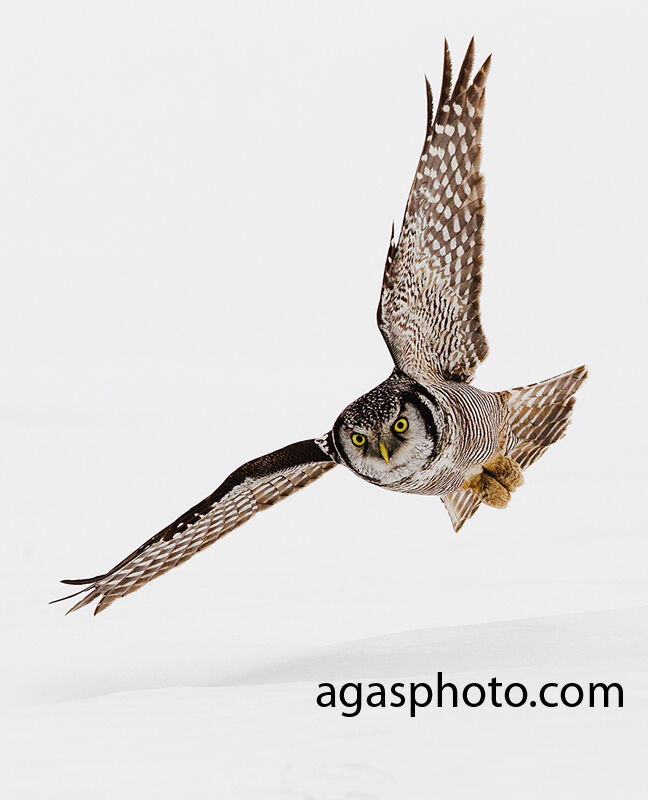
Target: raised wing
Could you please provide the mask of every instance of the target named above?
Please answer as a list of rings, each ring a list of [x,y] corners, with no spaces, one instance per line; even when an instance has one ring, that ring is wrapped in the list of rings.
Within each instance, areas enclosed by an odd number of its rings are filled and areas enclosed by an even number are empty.
[[[68,611],[73,611],[98,599],[95,615],[117,599],[138,589],[148,582],[187,560],[192,556],[246,521],[256,513],[274,504],[315,480],[335,465],[328,452],[326,439],[301,441],[246,463],[230,475],[213,493],[143,544],[108,572],[88,579],[64,580],[65,584],[85,586],[80,591],[61,600],[84,593],[84,597]]]
[[[453,91],[450,57],[446,41],[442,84],[437,112],[434,117],[432,94],[427,79],[428,119],[426,139],[408,200],[398,244],[391,238],[378,311],[378,325],[397,367],[424,385],[439,379],[466,381],[471,379],[478,363],[486,357],[488,348],[479,315],[479,299],[481,282],[484,181],[480,171],[481,132],[489,57],[471,81],[475,43],[471,40]]]

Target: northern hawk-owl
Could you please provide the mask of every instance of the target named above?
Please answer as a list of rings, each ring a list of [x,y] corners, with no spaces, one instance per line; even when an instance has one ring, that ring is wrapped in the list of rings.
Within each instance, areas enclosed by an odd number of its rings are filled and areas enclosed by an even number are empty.
[[[566,432],[576,391],[587,376],[583,366],[539,383],[500,392],[482,391],[469,383],[488,349],[479,314],[484,206],[484,183],[480,168],[482,121],[490,56],[472,78],[474,44],[471,40],[453,88],[449,50],[446,42],[439,100],[435,115],[430,84],[426,79],[428,110],[426,139],[410,192],[397,243],[392,229],[377,316],[378,326],[395,364],[391,376],[343,410],[330,431],[322,437],[295,443],[249,462],[236,470],[210,495],[142,545],[108,572],[91,578],[62,582],[82,586],[83,597],[71,611],[97,600],[96,613],[207,547],[260,511],[309,484],[339,463],[374,485],[399,492],[440,496],[457,532],[482,502],[501,509],[522,481],[522,472]]]

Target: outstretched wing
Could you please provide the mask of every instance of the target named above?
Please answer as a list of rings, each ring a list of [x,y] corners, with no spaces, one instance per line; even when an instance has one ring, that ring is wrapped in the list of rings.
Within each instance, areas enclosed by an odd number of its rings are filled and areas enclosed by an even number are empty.
[[[489,57],[471,81],[474,45],[471,40],[453,91],[450,57],[446,41],[443,77],[437,112],[434,117],[431,89],[427,80],[428,120],[426,139],[408,200],[398,244],[391,238],[378,311],[378,325],[397,367],[424,385],[439,378],[462,381],[470,380],[478,363],[486,357],[488,349],[479,314],[479,300],[481,281],[484,182],[480,171],[481,135]]]
[[[213,493],[154,536],[105,574],[86,579],[64,580],[64,584],[85,585],[77,594],[84,593],[84,597],[69,610],[73,611],[98,599],[95,614],[103,610],[115,600],[138,589],[146,583],[185,561],[192,556],[246,521],[256,513],[272,505],[312,482],[334,466],[325,439],[298,442],[247,463],[231,474]],[[73,594],[61,599],[77,596]]]

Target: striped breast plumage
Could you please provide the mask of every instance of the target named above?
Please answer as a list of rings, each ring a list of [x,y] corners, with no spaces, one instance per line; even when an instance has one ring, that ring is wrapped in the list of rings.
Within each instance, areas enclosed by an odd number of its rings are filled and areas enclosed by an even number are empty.
[[[423,386],[396,369],[388,379],[349,405],[341,414],[333,427],[333,442],[338,460],[369,482],[392,491],[422,494],[443,495],[460,489],[465,481],[508,442],[507,410],[507,392],[486,392],[465,383],[441,380]]]

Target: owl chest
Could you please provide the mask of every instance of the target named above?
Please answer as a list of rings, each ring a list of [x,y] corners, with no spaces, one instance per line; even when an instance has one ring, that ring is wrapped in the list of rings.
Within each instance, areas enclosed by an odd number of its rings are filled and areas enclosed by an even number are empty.
[[[463,482],[465,469],[446,456],[440,458],[431,459],[421,465],[416,472],[401,476],[392,476],[392,479],[381,483],[382,487],[396,492],[429,495],[442,495],[459,489]]]
[[[406,493],[433,495],[444,495],[461,489],[466,477],[496,452],[502,433],[502,420],[499,408],[486,408],[480,415],[454,414],[448,417],[452,424],[448,425],[440,450],[418,464],[416,469],[399,474],[390,474],[381,485],[391,490]]]

